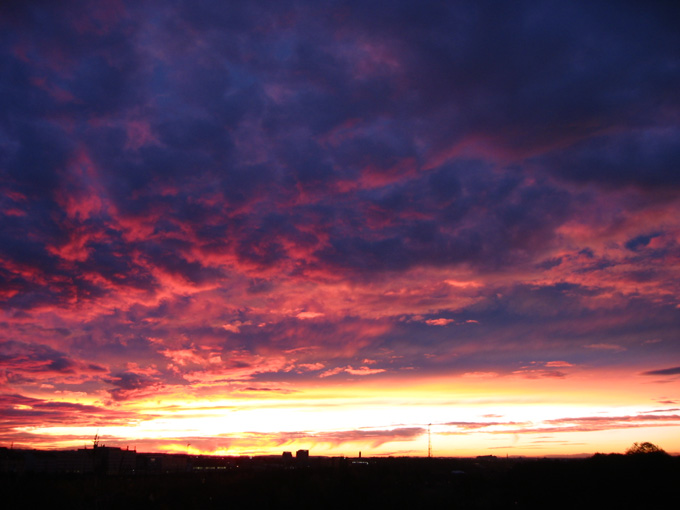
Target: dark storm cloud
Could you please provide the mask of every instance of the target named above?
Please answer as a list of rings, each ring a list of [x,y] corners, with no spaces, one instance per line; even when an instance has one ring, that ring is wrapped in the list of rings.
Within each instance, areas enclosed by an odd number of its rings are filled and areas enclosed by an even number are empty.
[[[408,1],[395,5],[391,2],[378,21],[373,15],[374,5],[355,5],[349,23],[359,23],[363,29],[386,33],[400,41],[408,59],[406,76],[422,105],[437,109],[463,98],[452,132],[456,126],[498,134],[513,127],[507,140],[525,147],[589,130],[602,128],[604,123],[642,115],[640,101],[657,111],[661,106],[678,105],[672,98],[673,68],[669,66],[675,60],[678,38],[660,12],[651,9],[642,16],[631,4],[615,10],[603,3],[567,2],[497,4],[481,2],[459,5],[452,9],[433,3],[416,6]]]
[[[518,262],[528,252],[537,253],[550,247],[555,228],[571,214],[571,199],[567,193],[548,185],[529,184],[514,176],[498,179],[497,175],[475,162],[462,165],[455,171],[445,167],[419,178],[375,192],[367,192],[357,205],[364,208],[364,214],[347,211],[348,218],[356,218],[347,228],[334,233],[330,246],[323,248],[318,257],[326,263],[360,271],[402,270],[420,264],[446,265],[467,263],[485,268],[497,267]],[[363,217],[369,220],[368,226],[362,222]]]
[[[293,5],[206,4],[200,8],[180,3],[185,25],[174,21],[168,8],[160,10],[150,35],[134,46],[140,33],[130,14],[147,15],[155,10],[154,3],[133,7],[96,30],[85,30],[63,37],[71,27],[62,17],[41,36],[31,54],[46,66],[50,55],[43,47],[53,38],[66,57],[63,69],[52,64],[49,73],[69,76],[64,85],[80,105],[90,105],[78,135],[88,144],[108,195],[124,215],[171,214],[178,222],[153,225],[162,232],[180,221],[195,227],[209,216],[224,226],[223,237],[237,236],[236,252],[243,260],[271,266],[286,258],[276,226],[263,219],[255,230],[233,231],[225,218],[188,199],[216,189],[223,193],[225,211],[237,204],[293,198],[291,188],[328,196],[339,178],[354,179],[370,165],[379,176],[410,156],[417,166],[424,154],[413,142],[414,134],[428,137],[435,152],[439,143],[452,144],[484,126],[489,137],[524,136],[523,144],[536,144],[534,130],[562,144],[565,134],[546,131],[545,126],[582,124],[621,106],[626,98],[644,93],[657,81],[636,82],[643,56],[653,50],[660,65],[672,55],[673,34],[657,30],[650,42],[642,35],[653,26],[654,18],[644,19],[629,41],[602,27],[605,18],[627,28],[635,19],[626,9],[609,14],[601,6],[557,5],[560,16],[543,6],[501,7],[482,4],[450,10],[431,2],[415,9],[410,2],[391,4],[379,20],[361,4],[329,2],[312,14]],[[470,176],[466,195],[449,203],[428,221],[407,221],[363,236],[337,231],[319,253],[320,260],[353,268],[402,270],[422,261],[440,264],[481,261],[497,256],[499,246],[521,249],[545,246],[550,240],[549,231],[569,217],[568,196],[544,186],[521,190],[519,197],[502,196],[506,183],[498,182],[495,195],[482,187],[496,186],[496,175]],[[403,184],[420,190],[418,197],[399,197],[399,190],[330,198],[336,216],[350,214],[345,207],[368,214],[423,213],[432,199],[440,203],[447,193],[456,194],[460,182],[438,172]],[[57,120],[42,127],[33,123],[34,139],[17,132],[22,147],[12,168],[48,192],[56,187],[71,144]],[[386,75],[356,77],[356,64],[365,58],[378,67],[382,45],[393,51],[398,64]],[[133,108],[147,123],[159,145],[151,142],[131,151],[128,130]],[[179,40],[188,37],[188,28],[205,31],[202,61],[195,45],[173,46],[165,37],[171,28]],[[589,153],[603,154],[597,147],[584,154],[575,145],[575,162],[563,164],[568,178],[578,180],[579,168],[591,168]],[[438,107],[461,104],[454,126],[441,130],[441,117],[427,105],[436,100]],[[322,145],[318,138],[355,119],[360,125],[332,146]],[[324,27],[344,37],[361,33],[363,42],[319,43]],[[238,131],[248,122],[257,124],[251,134],[263,137],[264,145],[234,149],[253,140],[239,138]],[[246,108],[235,112],[230,104],[248,89]],[[672,160],[672,153],[640,147],[651,157]],[[48,7],[43,6],[18,16],[26,24]],[[640,165],[616,154],[602,157],[635,168]],[[299,222],[294,210],[282,210],[280,222]],[[272,79],[286,90],[278,96],[265,90]],[[610,44],[584,44],[583,32]],[[484,215],[470,226],[465,223],[465,213]],[[449,222],[460,231],[454,236],[441,234]],[[533,210],[559,207],[555,214],[534,215]],[[192,282],[200,269],[186,266],[184,272]],[[180,74],[170,58],[186,63],[187,71]],[[269,162],[255,166],[244,161],[244,155]],[[626,173],[602,169],[622,183]],[[7,56],[28,72],[29,63]],[[153,51],[162,40],[165,44],[155,61]],[[65,227],[45,225],[45,235]],[[158,186],[176,188],[174,195],[165,194]],[[673,148],[661,135],[654,143]],[[643,179],[655,179],[656,170],[645,172]],[[422,179],[430,180],[432,190],[419,186]],[[258,40],[282,43],[271,48]],[[110,115],[93,126],[90,119]],[[229,34],[243,38],[230,45]],[[395,101],[403,105],[403,111],[393,109]],[[26,171],[43,173],[30,179]],[[589,180],[598,172],[587,171]],[[282,179],[274,169],[286,172]]]
[[[73,147],[72,143],[65,132],[51,122],[43,120],[39,117],[22,120],[4,117],[9,120],[2,123],[5,131],[5,135],[10,141],[10,152],[5,156],[6,162],[6,168],[3,180],[12,187],[13,191],[20,193],[33,200],[27,204],[35,207],[37,213],[41,211],[37,206],[50,207],[51,203],[51,193],[59,184],[61,167],[65,164]],[[39,216],[33,220],[50,221],[44,214]],[[17,88],[21,88],[23,84],[16,84]]]
[[[678,163],[680,159],[680,131],[669,126],[668,128],[644,131],[636,131],[620,134],[599,136],[576,144],[565,150],[558,150],[537,161],[564,179],[577,182],[594,182],[604,186],[617,188],[631,186],[650,191],[676,191],[680,182]]]

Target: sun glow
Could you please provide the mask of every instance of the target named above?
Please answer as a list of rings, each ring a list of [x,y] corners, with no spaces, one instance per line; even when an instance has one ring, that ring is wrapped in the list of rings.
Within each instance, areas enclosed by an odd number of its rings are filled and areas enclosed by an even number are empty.
[[[438,377],[423,378],[418,382],[384,378],[371,381],[301,387],[293,394],[259,396],[255,398],[165,399],[125,403],[121,405],[136,420],[108,426],[54,426],[26,427],[21,431],[43,439],[45,444],[62,447],[83,445],[97,433],[110,444],[135,446],[141,450],[184,451],[190,442],[192,452],[214,454],[278,454],[283,449],[310,449],[318,455],[343,455],[358,451],[373,455],[426,455],[428,425],[436,453],[441,456],[462,456],[501,452],[514,455],[539,455],[547,451],[557,454],[575,454],[596,450],[619,451],[631,442],[631,431],[662,444],[670,451],[680,450],[677,437],[669,432],[680,426],[680,416],[650,406],[649,388],[643,386],[615,392],[611,390],[617,375],[612,373],[609,378],[587,379],[560,389],[560,381],[539,381],[516,376]]]

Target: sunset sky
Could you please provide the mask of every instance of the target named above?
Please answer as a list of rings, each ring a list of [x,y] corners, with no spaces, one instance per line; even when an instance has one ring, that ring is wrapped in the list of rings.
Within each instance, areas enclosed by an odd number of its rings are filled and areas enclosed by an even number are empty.
[[[622,452],[634,442],[648,441],[680,454],[680,8],[674,2],[526,1],[126,1],[8,1],[0,7],[0,447],[81,448],[99,434],[106,445],[160,451],[218,454],[274,454],[304,448],[317,455],[427,455],[429,423],[433,455],[563,455]]]

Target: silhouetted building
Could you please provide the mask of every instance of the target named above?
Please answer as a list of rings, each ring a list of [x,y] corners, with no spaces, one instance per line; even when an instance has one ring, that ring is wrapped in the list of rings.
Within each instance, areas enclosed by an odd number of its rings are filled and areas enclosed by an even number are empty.
[[[296,459],[299,460],[305,460],[305,461],[309,459],[309,450],[297,450],[296,455]]]
[[[292,461],[293,458],[292,453],[293,452],[288,451],[284,451],[282,455],[283,462],[284,461]]]
[[[79,449],[77,452],[90,458],[92,470],[96,473],[101,474],[121,474],[134,472],[136,465],[136,460],[137,452],[133,450],[102,446],[95,445],[94,449]]]
[[[92,472],[92,460],[88,456],[76,451],[52,451],[24,450],[20,467],[16,472],[47,473],[87,473]]]

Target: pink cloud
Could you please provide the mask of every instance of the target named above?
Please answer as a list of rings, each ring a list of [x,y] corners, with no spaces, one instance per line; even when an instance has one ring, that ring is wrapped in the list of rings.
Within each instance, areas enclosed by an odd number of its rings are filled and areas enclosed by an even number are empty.
[[[123,410],[84,404],[27,397],[16,395],[0,395],[0,424],[2,424],[2,431],[0,435],[5,439],[15,437],[18,429],[37,426],[60,426],[66,423],[74,427],[100,427],[116,425],[126,426],[139,421],[139,417],[133,412]],[[35,437],[25,437],[26,444],[33,445],[41,439]]]
[[[563,372],[555,370],[526,369],[514,371],[512,373],[529,379],[548,378],[563,378],[567,377],[567,374]]]
[[[378,369],[370,368],[366,366],[362,366],[357,369],[353,369],[349,367],[344,370],[353,375],[362,375],[360,376],[368,375],[372,375],[380,373],[385,372],[385,369]]]
[[[324,364],[318,362],[316,363],[306,363],[298,364],[296,369],[300,372],[307,371],[316,371],[321,370],[325,368]]]
[[[385,372],[385,369],[378,369],[370,368],[366,366],[362,366],[356,369],[349,365],[344,367],[337,367],[326,371],[320,374],[319,377],[323,378],[339,374],[339,373],[344,372],[348,373],[352,375],[364,376],[369,375],[373,375]]]
[[[128,121],[125,125],[125,127],[127,138],[125,145],[125,149],[137,151],[142,147],[150,145],[161,145],[161,143],[155,135],[148,121],[143,119],[139,119]]]
[[[227,331],[233,333],[237,333],[237,334],[241,332],[241,327],[245,326],[249,326],[253,324],[252,323],[251,321],[240,322],[242,321],[235,321],[235,322],[222,325],[222,328]]]
[[[312,319],[324,316],[324,314],[320,312],[305,311],[297,314],[296,317],[300,319]]]
[[[173,350],[167,349],[159,352],[170,359],[179,366],[192,365],[209,365],[221,362],[221,359],[218,353],[212,353],[198,350],[193,348],[191,349],[185,349]]]
[[[565,361],[550,361],[545,364],[546,367],[558,368],[563,367],[570,367],[574,366],[572,364]]]
[[[449,324],[453,323],[456,321],[454,319],[450,319],[441,318],[437,319],[434,319],[426,320],[425,323],[431,326],[445,326]]]
[[[59,246],[48,246],[47,249],[50,253],[70,262],[82,262],[88,259],[92,250],[88,245],[91,241],[96,241],[100,236],[87,231],[81,228],[71,230],[69,234],[69,239],[63,244]]]
[[[319,375],[320,378],[323,378],[335,375],[342,372],[346,370],[347,367],[335,367],[335,368],[327,370]]]

